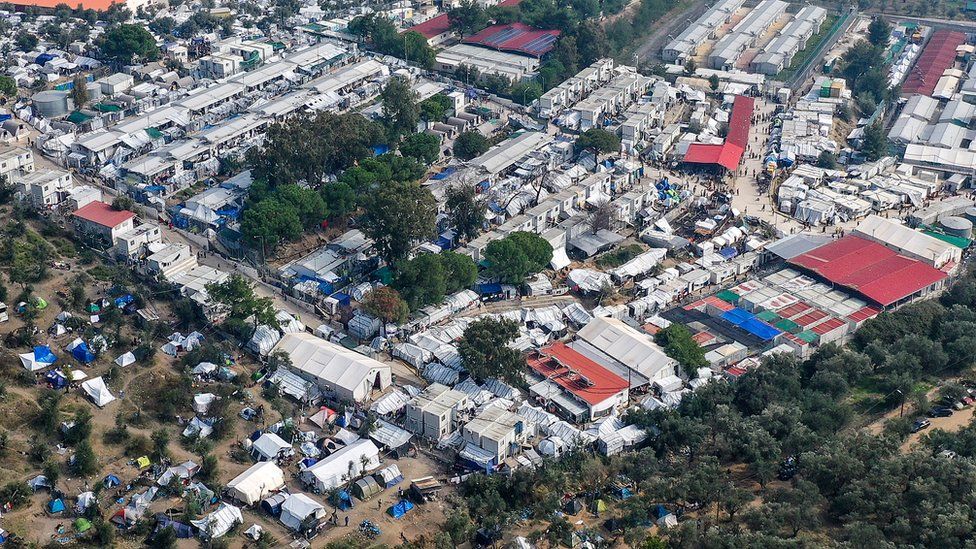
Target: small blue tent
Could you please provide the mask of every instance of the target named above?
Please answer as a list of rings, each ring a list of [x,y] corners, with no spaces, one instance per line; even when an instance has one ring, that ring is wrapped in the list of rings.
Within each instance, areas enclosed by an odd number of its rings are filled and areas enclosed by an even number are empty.
[[[51,513],[59,513],[65,511],[65,505],[63,501],[59,498],[51,501],[48,505],[48,511]]]
[[[157,522],[155,532],[158,532],[168,527],[172,527],[175,533],[177,538],[184,539],[194,538],[194,528],[188,524],[170,519],[162,514],[156,516]]]
[[[104,488],[110,488],[121,484],[121,480],[116,476],[112,474],[108,474],[103,481]]]
[[[414,508],[414,506],[410,501],[404,500],[400,500],[399,502],[389,508],[388,512],[393,518],[398,519]]]
[[[62,375],[55,371],[48,371],[45,377],[46,382],[54,389],[61,389],[67,385],[67,379]]]
[[[90,349],[86,342],[82,342],[73,349],[72,350],[72,355],[75,359],[84,364],[90,363],[95,360],[95,356]]]

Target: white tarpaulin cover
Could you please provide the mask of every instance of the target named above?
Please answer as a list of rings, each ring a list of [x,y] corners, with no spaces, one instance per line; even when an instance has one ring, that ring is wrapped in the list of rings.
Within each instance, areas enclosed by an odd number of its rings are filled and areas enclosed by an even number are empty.
[[[124,367],[132,364],[136,362],[136,356],[131,352],[126,352],[115,359],[115,363],[120,366]]]
[[[203,393],[201,394],[195,394],[194,399],[193,408],[195,412],[202,414],[206,414],[210,404],[218,398],[214,393]]]
[[[302,523],[309,517],[322,518],[325,514],[325,509],[326,508],[303,493],[290,494],[287,499],[281,504],[281,511],[280,520],[285,526],[294,531],[300,530]]]
[[[347,446],[324,458],[301,473],[303,482],[322,491],[338,486],[344,482],[359,475],[363,472],[372,470],[379,467],[379,449],[371,440],[361,439]]]
[[[233,498],[247,505],[252,505],[258,502],[272,492],[284,485],[284,473],[274,462],[259,462],[252,466],[229,482],[226,487],[228,494]]]
[[[261,461],[271,460],[277,457],[282,450],[291,449],[291,445],[276,434],[265,432],[258,439],[254,441],[252,448],[252,454],[257,459]]]
[[[192,525],[198,528],[200,533],[200,537],[206,539],[215,539],[220,537],[227,533],[236,524],[243,523],[243,517],[240,509],[233,505],[226,503],[221,503],[219,507],[213,512],[199,520],[190,521]]]
[[[86,381],[82,383],[82,388],[92,401],[99,407],[103,407],[116,399],[105,384],[102,377],[100,376]]]

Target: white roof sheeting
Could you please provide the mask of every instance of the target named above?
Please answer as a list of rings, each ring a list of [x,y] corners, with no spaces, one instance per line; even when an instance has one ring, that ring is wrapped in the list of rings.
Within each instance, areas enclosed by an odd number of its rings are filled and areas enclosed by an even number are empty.
[[[279,519],[285,526],[294,531],[299,531],[304,521],[309,517],[322,518],[325,514],[325,510],[324,506],[302,493],[290,494],[281,505],[281,514]]]
[[[961,250],[953,245],[910,228],[895,221],[875,215],[870,215],[861,222],[853,231],[855,235],[881,243],[902,253],[912,256],[938,268],[950,261],[958,261],[961,257]]]
[[[675,361],[667,356],[648,336],[631,327],[620,320],[612,318],[597,317],[578,332],[578,337],[629,368],[652,380],[661,379],[675,373]]]
[[[192,525],[198,528],[201,538],[215,539],[224,535],[229,531],[237,524],[243,523],[243,517],[240,509],[233,505],[222,502],[217,509],[200,520],[190,521]]]
[[[287,442],[275,433],[265,432],[252,444],[252,452],[258,452],[260,461],[265,461],[272,460],[278,456],[281,451],[292,448],[291,444]]]
[[[253,465],[228,483],[226,489],[231,497],[247,505],[253,505],[280,488],[285,484],[283,471],[273,462],[260,462]]]
[[[323,491],[340,485],[351,478],[359,476],[363,472],[375,469],[380,466],[379,455],[379,450],[373,442],[362,438],[326,457],[301,473],[302,481]]]
[[[389,386],[391,382],[391,367],[383,363],[307,333],[286,333],[272,352],[284,352],[290,356],[294,370],[315,380],[322,387],[336,393],[339,397],[360,402],[367,399],[374,383],[379,380],[379,390]]]
[[[526,132],[516,137],[505,141],[489,150],[482,155],[470,161],[471,165],[481,168],[493,175],[501,172],[513,165],[526,155],[539,149],[553,140],[553,136],[540,132]]]

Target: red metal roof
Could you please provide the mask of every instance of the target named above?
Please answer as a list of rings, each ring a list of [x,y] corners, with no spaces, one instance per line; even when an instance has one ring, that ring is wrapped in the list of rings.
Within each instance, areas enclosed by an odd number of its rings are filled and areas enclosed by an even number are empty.
[[[823,310],[816,309],[791,320],[801,326],[806,328],[819,322],[828,316]]]
[[[832,331],[846,324],[845,322],[839,319],[832,317],[812,328],[813,332],[818,335],[823,335]]]
[[[431,39],[450,30],[450,24],[447,13],[443,13],[417,25],[408,28],[407,31],[414,31],[420,33],[427,39]]]
[[[870,306],[866,306],[847,316],[848,319],[858,323],[865,321],[876,316],[880,313],[880,310]]]
[[[707,331],[702,331],[693,335],[692,338],[695,341],[701,346],[703,347],[707,345],[716,340],[716,336]]]
[[[884,306],[894,303],[946,278],[947,274],[919,261],[903,256],[880,244],[853,235],[849,235],[791,259],[790,263],[811,270],[829,281],[854,290]]]
[[[527,363],[535,371],[591,405],[596,405],[627,389],[629,385],[627,381],[581,354],[561,342],[556,342],[549,346],[541,349],[538,353],[529,357]]]
[[[807,303],[801,301],[786,307],[777,312],[782,318],[791,319],[806,314],[814,308]]]
[[[693,143],[689,146],[684,159],[685,162],[699,164],[715,164],[723,167],[730,171],[737,169],[747,145],[752,116],[754,109],[754,98],[739,95],[735,98],[730,117],[727,135],[724,143],[720,145],[714,144]]]
[[[105,227],[114,228],[126,221],[135,217],[133,212],[126,210],[114,210],[111,205],[100,201],[95,201],[81,208],[73,213],[74,216]]]
[[[957,55],[956,49],[967,40],[964,33],[940,29],[934,33],[908,74],[902,87],[902,95],[921,94],[930,96],[934,91],[938,81],[946,70],[952,66]]]
[[[510,24],[489,26],[485,29],[463,40],[464,43],[478,45],[500,51],[519,53],[535,57],[541,57],[554,48],[560,32],[556,30],[540,30],[521,23],[517,22]]]

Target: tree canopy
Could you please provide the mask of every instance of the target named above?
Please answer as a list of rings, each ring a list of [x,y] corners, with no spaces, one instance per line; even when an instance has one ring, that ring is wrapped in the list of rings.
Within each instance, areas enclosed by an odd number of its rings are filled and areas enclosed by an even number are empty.
[[[394,264],[406,258],[416,241],[434,236],[436,213],[436,201],[428,189],[415,183],[397,181],[377,189],[364,198],[364,212],[362,223],[364,233],[374,240],[376,251],[388,264]]]
[[[489,264],[488,273],[503,283],[514,284],[520,284],[530,275],[545,269],[551,261],[553,256],[553,248],[546,240],[536,234],[522,231],[515,231],[504,238],[490,242],[485,251],[485,258]]]
[[[601,128],[591,128],[582,133],[577,140],[576,145],[580,149],[593,151],[595,155],[606,154],[620,151],[620,141],[617,136]]]
[[[448,11],[448,19],[450,23],[451,29],[458,33],[462,38],[475,33],[485,28],[488,24],[488,16],[484,9],[480,4],[471,0],[462,0],[461,4]]]
[[[458,135],[453,144],[453,152],[455,156],[463,160],[469,160],[482,154],[488,150],[489,146],[487,138],[482,134],[475,130],[469,130]]]
[[[119,24],[108,29],[101,37],[98,42],[99,49],[104,57],[121,64],[128,64],[134,61],[140,62],[158,59],[160,53],[153,36],[147,29],[140,25],[132,24]]]
[[[364,298],[363,307],[366,311],[387,323],[391,322],[399,324],[405,322],[409,314],[409,308],[407,304],[396,290],[387,286],[383,286],[375,289],[368,293]]]
[[[446,296],[473,285],[477,278],[478,270],[473,260],[468,256],[449,251],[445,251],[438,254],[422,254],[413,259],[399,264],[393,286],[397,288],[408,304],[412,311],[428,305],[440,303]]]
[[[709,364],[700,345],[694,340],[691,332],[683,324],[673,323],[671,325],[655,334],[655,342],[662,347],[667,355],[678,362],[688,377],[695,377],[697,368],[705,367]]]
[[[402,154],[416,159],[428,165],[432,164],[437,161],[440,155],[440,137],[434,134],[428,133],[414,133],[407,136],[400,145],[399,149]]]
[[[524,360],[520,352],[507,346],[518,336],[518,323],[508,319],[495,320],[490,318],[484,318],[471,323],[465,331],[458,345],[458,350],[464,366],[476,380],[483,381],[492,378],[504,379],[521,385],[521,372],[524,365]]]
[[[482,231],[485,221],[486,204],[476,191],[473,185],[462,184],[449,187],[446,193],[446,205],[454,229],[459,239],[470,240],[478,236]]]
[[[420,113],[415,94],[406,78],[394,77],[389,79],[386,85],[381,92],[380,97],[383,107],[382,121],[386,127],[390,140],[395,143],[404,135],[409,135],[415,132],[419,121]]]
[[[432,68],[435,57],[434,49],[429,46],[425,37],[416,31],[410,31],[400,34],[391,20],[385,17],[370,14],[354,18],[348,25],[349,32],[363,38],[378,52],[399,57],[425,68]]]
[[[268,297],[260,297],[255,293],[253,284],[242,276],[235,273],[222,283],[211,283],[206,286],[207,293],[213,302],[222,306],[226,309],[228,318],[243,322],[250,319],[253,327],[251,334],[260,325],[266,325],[278,330],[279,325],[272,299]],[[250,334],[245,338],[250,340]]]

